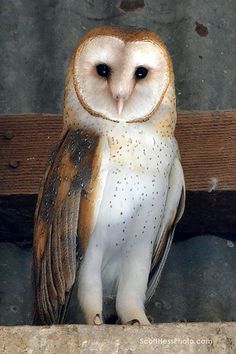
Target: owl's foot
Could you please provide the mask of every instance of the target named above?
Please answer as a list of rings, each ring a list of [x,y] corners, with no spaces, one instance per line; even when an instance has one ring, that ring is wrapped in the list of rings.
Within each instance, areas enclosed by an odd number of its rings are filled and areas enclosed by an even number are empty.
[[[103,322],[102,315],[98,313],[94,315],[95,314],[89,313],[91,314],[86,313],[88,314],[85,314],[85,320],[86,324],[90,325],[94,325],[98,326],[103,324]]]
[[[100,314],[96,314],[94,317],[93,321],[94,325],[101,325],[103,323],[101,318]]]
[[[79,271],[78,282],[78,297],[81,309],[83,313],[86,323],[90,325],[100,325],[103,323],[102,312],[102,306],[103,302],[102,295],[101,267],[101,261],[100,252],[95,252],[92,248],[91,254],[87,252],[85,257],[82,263]]]
[[[138,326],[136,325],[140,326],[140,321],[136,319],[132,319],[134,320],[131,320],[125,323],[127,325],[133,325]]]
[[[122,324],[133,325],[149,325],[150,323],[145,313],[142,303],[135,302],[135,301],[127,298],[123,299],[119,298],[116,304],[116,309]]]
[[[98,326],[103,324],[103,319],[101,313],[96,313],[96,311],[94,316],[94,312],[92,313],[93,312],[88,313],[88,312],[84,314],[86,324],[91,325],[93,325]]]

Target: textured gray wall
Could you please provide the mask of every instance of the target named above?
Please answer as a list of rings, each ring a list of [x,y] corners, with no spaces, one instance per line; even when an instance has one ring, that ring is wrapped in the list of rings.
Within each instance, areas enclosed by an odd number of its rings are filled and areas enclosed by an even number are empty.
[[[172,56],[175,70],[178,107],[186,109],[213,109],[236,108],[236,73],[235,69],[236,47],[236,27],[235,22],[236,0],[216,0],[212,1],[200,0],[131,0],[127,1],[91,0],[33,0],[0,0],[0,113],[48,112],[55,113],[62,112],[63,103],[64,74],[73,47],[84,32],[97,25],[109,24],[122,26],[126,25],[146,27],[158,33],[166,43]],[[198,26],[196,32],[196,21],[208,28]]]
[[[235,243],[210,235],[204,235],[173,244],[159,284],[153,297],[147,308],[147,313],[155,322],[196,321],[236,321],[236,280],[235,276],[236,268],[236,247]],[[33,295],[31,273],[32,251],[28,248],[24,248],[8,243],[2,243],[0,249],[0,325],[30,324],[32,320],[32,303]],[[72,323],[84,323],[77,304],[75,293],[71,302],[68,317],[68,321]],[[105,315],[112,315],[112,305],[105,309]]]

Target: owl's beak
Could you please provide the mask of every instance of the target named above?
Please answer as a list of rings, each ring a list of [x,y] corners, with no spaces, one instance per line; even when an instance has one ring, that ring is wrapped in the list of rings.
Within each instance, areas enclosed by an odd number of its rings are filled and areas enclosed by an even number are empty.
[[[124,99],[123,97],[119,97],[117,100],[116,104],[117,106],[117,111],[119,115],[121,114],[123,109],[124,103]]]
[[[133,72],[131,77],[128,80],[125,70],[122,71],[124,72],[117,72],[116,75],[111,76],[111,80],[109,82],[110,87],[110,91],[116,107],[116,110],[119,116],[123,111],[125,106],[133,91],[136,82],[133,78]]]
[[[126,102],[126,97],[125,95],[117,94],[112,96],[114,97],[113,98],[115,102],[116,106],[116,108],[119,116],[122,113],[124,105],[125,100]]]

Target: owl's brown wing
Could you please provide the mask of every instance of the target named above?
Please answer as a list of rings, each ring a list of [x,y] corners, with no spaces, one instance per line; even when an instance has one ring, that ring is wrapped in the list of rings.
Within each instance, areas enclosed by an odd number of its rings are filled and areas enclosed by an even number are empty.
[[[165,207],[164,215],[156,238],[153,251],[151,267],[151,271],[149,276],[148,287],[146,295],[146,303],[150,300],[154,293],[160,279],[161,274],[168,255],[173,238],[176,225],[182,216],[184,210],[185,202],[185,186],[183,173],[181,165],[178,157],[176,157],[173,164],[169,177],[168,190]]]
[[[89,236],[94,225],[96,202],[98,188],[97,177],[101,163],[101,146],[99,137],[87,131],[77,130],[68,130],[57,149],[47,169],[39,195],[35,217],[34,240],[33,244],[36,300],[35,305],[35,322],[45,324],[62,323],[75,280],[78,266],[79,255],[83,253],[86,248]]]

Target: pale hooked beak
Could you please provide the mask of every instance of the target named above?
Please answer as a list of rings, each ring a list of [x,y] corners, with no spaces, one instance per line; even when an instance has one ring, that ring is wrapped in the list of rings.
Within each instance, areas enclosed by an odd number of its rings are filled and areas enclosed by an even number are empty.
[[[116,103],[117,107],[117,111],[119,115],[121,114],[123,109],[124,103],[124,99],[123,97],[119,97],[116,101],[117,101]]]
[[[112,81],[110,83],[110,90],[112,97],[114,101],[113,101],[116,107],[117,115],[121,115],[124,109],[124,107],[132,93],[135,85],[135,80],[132,79],[128,80],[128,84],[127,82],[127,78],[126,76],[122,78],[124,79],[118,77]]]

